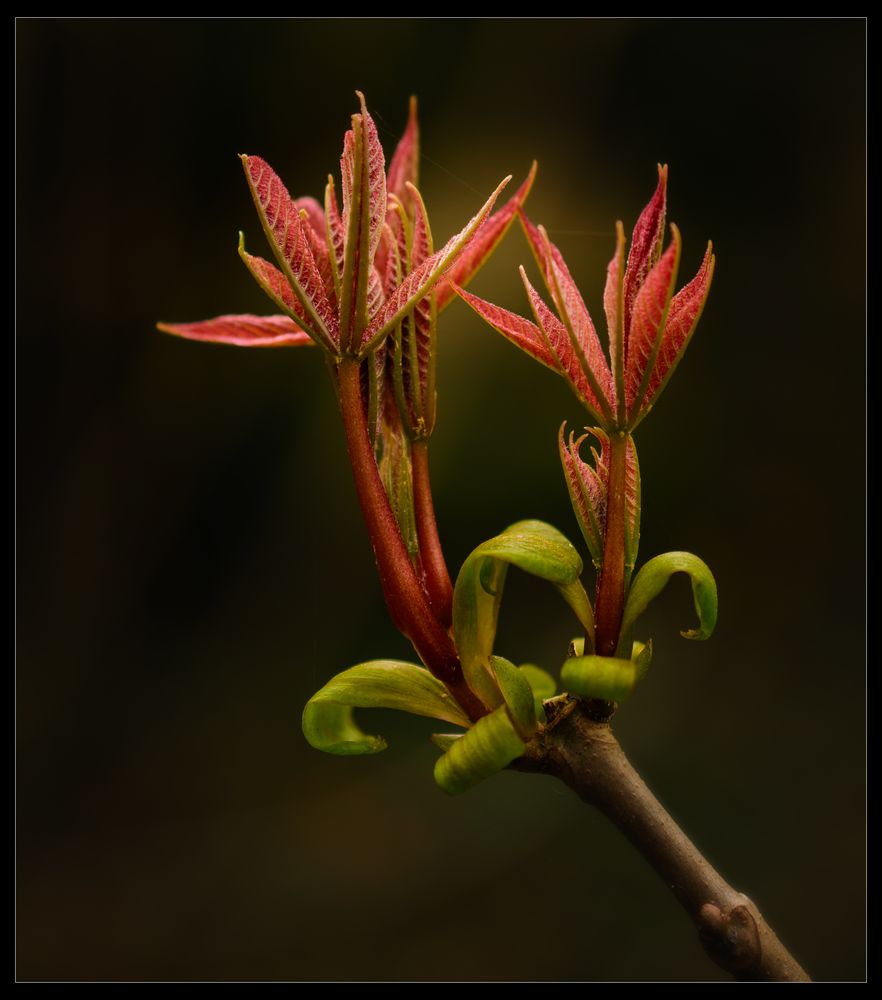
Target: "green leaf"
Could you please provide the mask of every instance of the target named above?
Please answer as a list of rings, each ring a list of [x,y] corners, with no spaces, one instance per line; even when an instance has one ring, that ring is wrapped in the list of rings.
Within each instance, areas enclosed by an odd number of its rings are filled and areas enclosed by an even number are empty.
[[[699,627],[681,631],[681,635],[688,639],[703,640],[709,638],[716,624],[718,603],[716,583],[710,569],[699,557],[687,552],[670,552],[653,558],[643,566],[634,578],[630,588],[623,616],[618,653],[627,647],[636,621],[652,601],[664,588],[673,574],[679,572],[687,574],[691,580],[694,604],[699,620]]]
[[[537,724],[535,701],[529,681],[513,663],[499,656],[492,656],[490,661],[499,689],[502,694],[514,727],[522,739],[527,740],[535,733]]]
[[[380,476],[409,555],[414,559],[419,552],[418,535],[414,507],[411,454],[409,445],[397,411],[390,413],[384,409],[379,438],[380,450],[378,465]]]
[[[551,674],[535,665],[525,664],[518,668],[530,685],[533,695],[535,712],[538,721],[545,721],[544,701],[554,696],[557,689],[557,682]]]
[[[637,680],[635,664],[629,660],[611,657],[593,655],[566,659],[561,672],[561,681],[564,688],[571,693],[586,697],[591,697],[620,702],[625,700],[630,694]]]
[[[468,556],[459,573],[454,590],[453,624],[456,642],[468,686],[488,705],[497,707],[501,700],[490,662],[496,632],[499,610],[507,568],[512,565],[555,585],[576,613],[585,628],[594,633],[590,602],[579,580],[582,569],[582,560],[575,548],[558,530],[540,521],[521,521],[479,546]]]
[[[651,659],[651,645],[634,642],[631,659],[593,655],[572,657],[566,660],[561,671],[561,681],[566,690],[581,696],[599,698],[620,703],[628,698],[637,682],[644,676]]]
[[[523,753],[525,744],[516,732],[504,704],[481,719],[459,739],[455,741],[435,765],[434,774],[437,783],[447,794],[458,794],[465,791],[504,768]]]
[[[364,734],[353,720],[353,708],[383,708],[400,710],[469,727],[470,721],[443,684],[422,667],[401,661],[376,660],[353,667],[337,675],[311,698],[303,712],[302,725],[305,738],[316,749],[340,755],[370,754],[384,750],[387,744],[383,737]]]
[[[464,733],[447,733],[443,734],[432,734],[430,739],[433,744],[446,753],[455,742],[463,737]]]

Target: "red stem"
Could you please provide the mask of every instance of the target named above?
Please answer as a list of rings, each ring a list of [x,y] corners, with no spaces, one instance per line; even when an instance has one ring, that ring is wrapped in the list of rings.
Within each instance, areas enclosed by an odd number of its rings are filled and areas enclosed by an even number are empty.
[[[610,461],[603,563],[598,577],[595,606],[596,652],[603,656],[613,656],[617,647],[624,605],[624,579],[626,460],[629,437],[625,432],[613,432],[610,437]]]
[[[466,685],[455,647],[446,630],[437,622],[416,574],[382,484],[371,443],[362,400],[359,361],[344,357],[337,369],[341,408],[348,451],[359,501],[372,545],[386,602],[395,625],[411,642],[428,669],[447,686],[461,706],[474,721],[488,711]]]
[[[426,589],[430,604],[438,621],[447,628],[451,627],[453,590],[437,527],[431,489],[428,458],[428,440],[424,438],[413,442],[412,449],[413,490],[416,523],[422,563],[425,573]]]

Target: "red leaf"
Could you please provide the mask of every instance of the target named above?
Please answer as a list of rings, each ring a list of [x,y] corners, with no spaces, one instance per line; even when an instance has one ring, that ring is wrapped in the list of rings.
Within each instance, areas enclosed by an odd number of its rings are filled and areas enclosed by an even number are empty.
[[[192,340],[227,344],[245,347],[278,347],[301,346],[312,344],[312,338],[300,328],[288,316],[259,316],[247,314],[221,316],[205,321],[182,324],[157,324],[158,329],[176,336]]]
[[[416,303],[412,311],[402,319],[398,335],[399,339],[401,372],[400,394],[410,430],[420,436],[431,432],[434,424],[435,394],[433,355],[435,348],[435,328],[436,310],[431,292]],[[414,211],[409,270],[414,271],[432,255],[433,249],[432,235],[424,203],[417,189],[407,181]]]
[[[398,265],[400,269],[396,284],[403,280],[407,270],[408,254],[408,241],[412,228],[412,223],[403,204],[397,196],[390,195],[387,208],[387,226],[392,235],[395,242]]]
[[[348,227],[349,216],[352,203],[353,177],[355,168],[355,137],[354,128],[348,130],[344,135],[343,151],[341,155],[340,165],[341,169],[343,207],[342,218],[344,230]]]
[[[403,281],[389,299],[381,315],[365,330],[362,340],[362,352],[368,351],[387,334],[418,301],[425,296],[463,250],[471,236],[490,212],[497,196],[510,178],[506,178],[497,188],[479,211],[461,232],[450,238],[443,248],[428,258]]]
[[[421,265],[433,252],[433,245],[431,231],[425,205],[419,191],[411,184],[409,190],[413,207],[413,233],[409,267],[409,271],[412,271]]]
[[[389,166],[387,184],[388,193],[395,196],[401,201],[409,215],[413,213],[412,197],[405,187],[408,182],[417,187],[418,184],[419,148],[419,129],[417,119],[417,101],[413,95],[410,99],[408,124],[404,133],[396,148]]]
[[[310,196],[304,196],[294,200],[294,205],[298,213],[305,212],[310,225],[315,233],[326,242],[326,237],[325,216],[323,208],[316,199]]]
[[[610,453],[608,435],[600,428],[586,429],[587,433],[576,439],[571,432],[567,443],[564,438],[565,423],[559,433],[559,449],[573,508],[596,568],[602,565],[605,542]],[[636,560],[639,537],[640,513],[640,481],[636,450],[633,439],[629,437],[625,473],[626,566],[632,570]],[[580,448],[590,433],[600,443],[600,450],[592,445],[593,467],[581,459]]]
[[[646,398],[642,410],[652,405],[684,353],[698,322],[710,289],[715,262],[710,243],[697,275],[672,298],[655,364],[650,377]]]
[[[623,310],[624,246],[624,231],[621,223],[617,223],[617,241],[616,252],[608,265],[607,278],[604,293],[604,307],[607,321],[611,367],[616,391],[617,405],[621,406],[620,400],[624,397],[624,376],[625,332]]]
[[[260,257],[246,253],[243,240],[240,233],[239,254],[251,273],[266,293],[284,310],[292,314],[299,325],[320,338],[319,334],[311,328],[300,300],[295,296],[287,279],[274,265]]]
[[[625,565],[628,572],[632,571],[636,563],[639,544],[641,509],[641,483],[636,448],[633,438],[629,436],[626,457],[625,501],[625,516],[626,520],[625,529]]]
[[[333,249],[333,261],[329,258],[332,268],[336,297],[339,301],[339,284],[344,264],[345,229],[339,211],[334,186],[333,178],[329,177],[325,192],[325,214],[327,230],[326,238],[329,244],[329,249]]]
[[[368,252],[371,261],[377,248],[385,221],[387,202],[386,189],[385,158],[374,121],[368,112],[363,95],[358,93],[361,105],[361,121],[364,139],[363,147],[365,151],[363,167],[367,189],[369,239]]]
[[[369,270],[366,306],[368,321],[372,321],[378,314],[382,308],[385,300],[382,279],[376,267],[372,265]]]
[[[571,431],[567,442],[564,435],[567,422],[563,422],[559,434],[559,451],[567,485],[576,518],[591,554],[594,565],[599,569],[603,560],[607,501],[608,469],[602,465],[597,453],[593,448],[597,470],[583,460],[580,454],[580,447],[587,437],[587,433],[575,440]],[[592,432],[602,442],[606,436],[598,428]]]
[[[386,224],[375,261],[375,265],[381,278],[384,296],[390,295],[400,281],[402,276],[397,240],[390,226]]]
[[[562,322],[571,331],[602,396],[604,401],[614,408],[615,394],[609,366],[587,308],[559,250],[549,239],[543,228],[534,226],[525,213],[520,212],[523,227],[535,255],[547,287],[554,301]],[[598,398],[598,413],[604,413],[604,408]],[[580,365],[578,356],[573,354]]]
[[[334,302],[336,297],[335,284],[333,279],[332,266],[329,253],[327,231],[324,212],[318,202],[313,197],[303,197],[295,200],[294,205],[303,218],[302,213],[306,212],[306,223],[303,228],[305,232],[329,302]]]
[[[559,367],[538,326],[520,316],[484,300],[454,285],[454,291],[482,318],[495,329],[517,346],[554,371],[559,372]]]
[[[557,362],[556,368],[583,402],[598,419],[602,419],[602,406],[584,371],[565,326],[552,312],[530,282],[522,266],[520,272],[532,309],[550,350]]]
[[[626,401],[629,420],[633,420],[641,405],[655,360],[661,334],[676,278],[680,252],[680,237],[677,228],[671,225],[673,241],[649,273],[634,302],[632,320],[627,334],[626,355]]]
[[[445,308],[455,296],[454,285],[465,287],[480,269],[504,237],[525,201],[529,193],[536,175],[537,165],[535,160],[526,178],[514,195],[504,206],[487,218],[477,231],[460,257],[437,286],[437,307],[439,312]]]
[[[311,325],[319,329],[335,345],[339,339],[337,317],[327,297],[324,282],[316,264],[306,230],[295,205],[284,185],[269,165],[258,156],[241,156],[253,197],[268,237],[280,262],[288,271],[287,276],[311,321]]]
[[[658,166],[659,179],[656,191],[638,219],[633,231],[624,280],[624,330],[629,330],[635,299],[651,268],[659,257],[663,241],[666,207],[667,166]],[[627,367],[627,346],[625,362]]]

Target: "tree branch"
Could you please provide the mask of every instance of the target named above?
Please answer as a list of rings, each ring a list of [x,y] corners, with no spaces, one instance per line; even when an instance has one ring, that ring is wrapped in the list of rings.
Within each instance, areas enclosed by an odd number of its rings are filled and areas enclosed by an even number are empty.
[[[713,961],[740,980],[809,982],[809,977],[776,936],[754,903],[745,895],[736,891],[719,875],[667,813],[626,758],[609,725],[609,703],[562,697],[546,703],[548,719],[528,746],[525,755],[513,765],[522,771],[551,774],[565,782],[586,802],[598,808],[619,828],[672,890],[697,927],[702,944]]]

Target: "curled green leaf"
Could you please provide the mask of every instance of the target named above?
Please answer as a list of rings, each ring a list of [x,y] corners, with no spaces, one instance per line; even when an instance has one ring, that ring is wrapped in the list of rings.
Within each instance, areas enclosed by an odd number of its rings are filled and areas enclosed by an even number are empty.
[[[384,750],[388,744],[382,737],[364,734],[353,720],[353,708],[381,708],[401,710],[467,727],[471,722],[442,683],[424,668],[410,663],[388,660],[377,660],[355,666],[337,675],[313,696],[305,707],[302,718],[302,728],[307,741],[316,749],[339,755],[371,754]]]
[[[630,660],[592,655],[568,659],[565,663],[561,673],[562,684],[566,690],[584,697],[591,697],[620,702],[625,700],[630,694],[636,682],[636,668]]]
[[[716,582],[708,566],[698,557],[688,552],[669,552],[655,557],[647,562],[636,575],[631,585],[623,615],[618,653],[627,648],[635,623],[651,602],[664,588],[672,575],[678,572],[686,573],[690,577],[695,609],[699,619],[699,627],[682,631],[681,635],[688,639],[703,640],[709,638],[716,624],[718,603]]]
[[[458,576],[454,590],[453,624],[457,647],[469,687],[488,705],[496,707],[502,700],[490,663],[507,567],[512,565],[555,585],[587,630],[593,633],[593,619],[590,602],[579,580],[582,569],[581,557],[569,541],[556,529],[542,522],[530,520],[517,523],[476,548],[465,561]]]
[[[459,739],[454,741],[444,755],[436,762],[434,774],[437,783],[447,794],[458,794],[465,791],[504,768],[523,753],[525,744],[516,731],[506,708],[502,705],[481,719]]]
[[[621,702],[629,697],[638,681],[644,676],[651,658],[651,644],[634,643],[631,659],[593,655],[572,657],[566,660],[561,672],[561,681],[565,689],[580,696],[598,698],[610,701]]]

